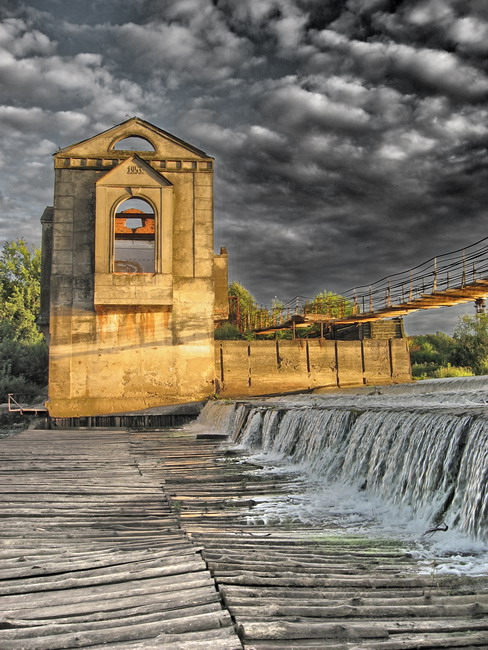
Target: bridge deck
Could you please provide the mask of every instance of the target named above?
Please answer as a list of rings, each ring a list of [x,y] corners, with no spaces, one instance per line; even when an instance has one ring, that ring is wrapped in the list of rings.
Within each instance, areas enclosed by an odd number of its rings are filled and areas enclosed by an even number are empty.
[[[392,318],[406,315],[415,311],[445,307],[474,301],[488,296],[488,280],[480,280],[462,287],[452,288],[420,294],[414,299],[378,307],[372,311],[356,312],[349,316],[335,317],[325,313],[308,313],[305,308],[302,313],[295,314],[291,319],[269,326],[256,329],[256,334],[268,334],[285,329],[294,329],[307,328],[316,323],[324,323],[338,325],[342,325],[377,321],[388,318]]]
[[[0,481],[3,492],[0,590],[3,614],[0,629],[1,650],[55,650],[59,648],[169,648],[173,649],[241,648],[233,622],[246,649],[296,648],[375,649],[488,647],[488,578],[476,580],[453,576],[418,575],[416,562],[396,543],[343,534],[339,521],[333,529],[276,519],[272,522],[259,519],[256,503],[264,496],[283,497],[291,489],[285,479],[255,471],[257,466],[238,463],[240,452],[220,450],[218,440],[198,439],[192,432],[54,431],[29,431],[0,441]]]
[[[353,324],[406,315],[414,311],[450,306],[471,301],[482,300],[488,296],[488,237],[469,246],[430,259],[411,268],[380,279],[368,285],[358,286],[338,295],[323,292],[312,298],[297,296],[286,303],[256,310],[254,330],[257,334],[266,334],[285,329],[307,327],[314,323]],[[485,306],[480,304],[479,308],[483,310]]]
[[[390,305],[371,312],[360,313],[350,317],[337,318],[332,321],[336,324],[350,324],[358,322],[370,322],[382,319],[403,316],[419,310],[438,308],[475,301],[476,299],[488,296],[488,280],[479,280],[463,287],[446,289],[422,294],[415,299]],[[315,318],[312,314],[311,321]]]

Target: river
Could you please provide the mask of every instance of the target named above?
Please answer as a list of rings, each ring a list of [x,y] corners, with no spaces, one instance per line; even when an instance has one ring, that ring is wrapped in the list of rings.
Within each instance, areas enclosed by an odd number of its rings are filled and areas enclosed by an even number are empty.
[[[367,387],[317,394],[305,394],[229,402],[217,401],[208,403],[199,417],[197,427],[228,433],[233,445],[246,452],[246,460],[258,467],[251,471],[280,476],[288,482],[286,493],[281,496],[262,497],[249,512],[248,523],[293,521],[318,525],[329,531],[400,538],[428,571],[435,561],[436,571],[476,575],[488,573],[488,377],[431,380],[385,387]]]

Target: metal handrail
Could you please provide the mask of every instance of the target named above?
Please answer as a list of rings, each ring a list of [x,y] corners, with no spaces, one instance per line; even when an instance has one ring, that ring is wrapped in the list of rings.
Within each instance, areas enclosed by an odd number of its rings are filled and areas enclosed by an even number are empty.
[[[11,412],[18,412],[23,413],[24,409],[15,399],[12,394],[9,393],[7,396],[8,398],[8,411]],[[19,408],[16,409],[12,408],[11,406],[12,402]]]
[[[406,270],[386,276],[368,285],[357,286],[336,296],[326,297],[324,299],[298,296],[282,304],[278,314],[276,308],[262,308],[259,321],[263,320],[263,311],[269,314],[269,325],[278,321],[282,323],[289,321],[292,315],[301,315],[305,317],[315,315],[329,320],[333,320],[355,315],[363,315],[372,314],[404,305],[421,302],[444,291],[446,296],[464,289],[479,288],[488,280],[488,236],[470,245],[429,259]],[[488,294],[488,286],[483,293]]]

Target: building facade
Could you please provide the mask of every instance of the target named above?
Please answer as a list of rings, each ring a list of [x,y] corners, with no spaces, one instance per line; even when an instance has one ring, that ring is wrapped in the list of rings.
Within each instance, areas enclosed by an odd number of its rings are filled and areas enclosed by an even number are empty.
[[[46,208],[42,217],[43,245],[42,301],[39,324],[48,337],[50,351],[48,408],[52,416],[69,416],[121,412],[206,398],[214,393],[214,319],[225,319],[227,284],[227,254],[214,255],[213,226],[213,159],[202,151],[143,120],[135,117],[91,138],[58,151],[54,156],[55,175],[54,206]]]

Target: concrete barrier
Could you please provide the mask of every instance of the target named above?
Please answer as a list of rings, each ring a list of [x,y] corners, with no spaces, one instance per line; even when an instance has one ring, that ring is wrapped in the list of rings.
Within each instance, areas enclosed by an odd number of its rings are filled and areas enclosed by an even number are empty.
[[[411,368],[407,341],[402,339],[344,341],[333,341],[322,339],[299,339],[294,341],[216,341],[215,347],[216,375],[216,392],[223,397],[231,397],[272,394],[305,390],[322,387],[336,387],[396,383],[411,381]]]

